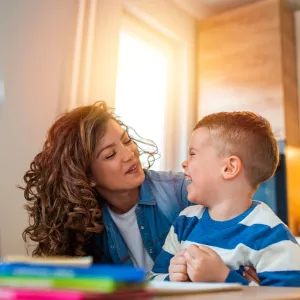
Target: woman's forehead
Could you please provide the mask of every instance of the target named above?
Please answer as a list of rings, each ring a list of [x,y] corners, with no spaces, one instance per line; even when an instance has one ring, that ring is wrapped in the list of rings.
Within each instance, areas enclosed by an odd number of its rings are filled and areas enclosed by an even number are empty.
[[[123,129],[125,128],[122,128],[120,124],[119,124],[114,120],[109,120],[107,124],[105,133],[101,138],[100,136],[99,143],[102,144],[113,142],[115,139],[120,140],[125,134],[126,136],[126,130]]]

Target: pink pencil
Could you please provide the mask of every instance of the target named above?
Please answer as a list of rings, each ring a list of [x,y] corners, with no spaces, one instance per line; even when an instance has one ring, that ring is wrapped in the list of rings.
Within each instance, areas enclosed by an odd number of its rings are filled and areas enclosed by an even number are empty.
[[[0,288],[0,300],[84,300],[84,295],[78,292],[67,291],[49,290],[36,290],[22,289],[18,289]]]

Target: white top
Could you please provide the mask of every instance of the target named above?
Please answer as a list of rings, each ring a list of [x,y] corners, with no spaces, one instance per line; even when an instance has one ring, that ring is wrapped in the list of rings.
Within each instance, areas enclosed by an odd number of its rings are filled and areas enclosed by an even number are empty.
[[[113,212],[109,209],[109,212],[113,220],[121,234],[128,248],[130,256],[135,266],[142,268],[147,271],[145,272],[151,271],[152,267],[153,267],[154,263],[143,243],[142,239],[141,234],[138,227],[136,214],[135,210],[137,206],[136,204],[134,207],[124,214],[117,214]]]

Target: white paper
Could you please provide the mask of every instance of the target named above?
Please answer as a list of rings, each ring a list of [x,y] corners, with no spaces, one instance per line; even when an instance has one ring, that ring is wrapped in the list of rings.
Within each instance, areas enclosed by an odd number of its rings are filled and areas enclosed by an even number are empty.
[[[158,293],[166,294],[173,293],[202,293],[215,291],[230,290],[241,290],[243,286],[239,284],[219,283],[204,283],[182,282],[177,282],[157,281],[150,281],[147,288]]]

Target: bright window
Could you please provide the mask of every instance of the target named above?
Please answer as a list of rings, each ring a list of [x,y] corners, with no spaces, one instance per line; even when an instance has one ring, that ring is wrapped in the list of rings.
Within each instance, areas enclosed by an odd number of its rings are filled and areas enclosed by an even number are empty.
[[[132,22],[127,21],[120,35],[120,40],[117,81],[116,90],[116,112],[121,118],[124,123],[134,128],[139,135],[144,138],[150,139],[157,144],[161,158],[157,160],[152,168],[157,170],[164,169],[166,125],[168,99],[170,95],[170,84],[172,80],[171,68],[172,56],[172,47],[159,36],[156,36],[151,30],[147,31],[143,27],[132,26]]]

